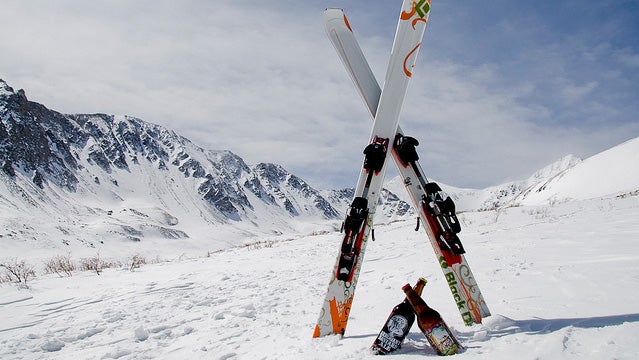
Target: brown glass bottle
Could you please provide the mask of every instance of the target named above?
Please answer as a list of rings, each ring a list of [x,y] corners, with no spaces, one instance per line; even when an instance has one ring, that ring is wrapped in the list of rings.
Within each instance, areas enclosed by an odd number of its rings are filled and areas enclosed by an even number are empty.
[[[400,348],[402,343],[409,331],[415,320],[415,313],[407,298],[402,302],[395,306],[386,321],[382,329],[375,340],[371,348],[376,354],[387,354]],[[413,289],[415,293],[421,295],[423,289],[427,281],[424,278],[420,278]]]
[[[440,355],[450,355],[458,353],[462,348],[459,342],[452,333],[438,312],[428,306],[422,298],[411,287],[409,283],[402,288],[406,295],[408,301],[411,305],[416,315],[417,324],[422,332],[426,337],[428,341],[435,351]]]

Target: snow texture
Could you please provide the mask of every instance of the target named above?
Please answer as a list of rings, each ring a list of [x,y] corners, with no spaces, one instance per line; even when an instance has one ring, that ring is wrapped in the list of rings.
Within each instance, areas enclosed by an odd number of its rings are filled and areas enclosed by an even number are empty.
[[[103,255],[122,257],[138,252],[148,257],[165,256],[179,251],[186,254],[220,250],[272,234],[328,231],[337,227],[352,197],[341,199],[339,195],[348,195],[348,191],[319,191],[278,165],[266,163],[249,166],[238,156],[229,151],[204,150],[170,130],[132,117],[101,114],[60,114],[28,99],[22,90],[15,91],[0,79],[0,237],[9,241],[0,243],[0,254],[7,257],[21,256],[22,250],[28,243],[35,251],[44,250],[41,256],[49,256],[51,250],[83,258],[101,251]],[[389,192],[379,214],[378,221],[385,222],[410,216],[407,204]]]
[[[639,272],[636,235],[639,231],[639,195],[622,196],[461,214],[467,258],[493,314],[481,325],[464,327],[433,253],[422,232],[413,232],[413,222],[401,221],[377,227],[377,240],[369,245],[346,335],[312,339],[312,332],[339,241],[337,233],[310,236],[265,238],[251,246],[225,250],[206,257],[146,265],[132,272],[127,269],[107,269],[100,276],[87,272],[70,277],[43,276],[32,281],[28,290],[7,283],[0,285],[0,359],[111,359],[163,358],[168,359],[374,359],[368,349],[393,306],[403,299],[401,286],[422,276],[429,280],[423,297],[442,314],[466,348],[460,359],[637,359],[636,336],[639,332],[639,305],[634,300]],[[436,356],[415,326],[399,352],[403,360]]]
[[[48,114],[52,122],[33,134],[41,157],[26,151],[16,156],[16,142],[0,142],[0,148],[17,159],[0,163],[0,261],[12,257],[34,263],[40,275],[24,286],[0,282],[0,359],[374,359],[369,348],[393,306],[403,300],[402,286],[422,276],[428,279],[423,298],[439,311],[465,347],[458,359],[638,359],[639,307],[636,298],[639,275],[639,137],[582,161],[569,155],[523,180],[480,190],[442,186],[457,202],[466,256],[493,316],[472,327],[464,326],[424,231],[415,232],[411,213],[395,196],[406,197],[400,180],[391,180],[384,198],[392,207],[377,207],[375,241],[368,245],[346,335],[311,339],[341,238],[334,210],[343,213],[352,195],[348,190],[318,192],[274,163],[248,167],[238,156],[226,151],[205,151],[169,131],[133,118],[102,115],[56,115],[0,81],[0,98],[12,98],[0,105],[3,140],[28,132],[14,131],[21,121],[42,121],[35,114]],[[100,274],[76,271],[71,278],[40,274],[42,260],[65,253],[76,259],[93,255],[121,260],[135,254],[162,260],[133,269],[128,266],[106,269]],[[437,356],[415,326],[396,357],[409,360]],[[150,137],[141,149],[135,137],[141,130]]]

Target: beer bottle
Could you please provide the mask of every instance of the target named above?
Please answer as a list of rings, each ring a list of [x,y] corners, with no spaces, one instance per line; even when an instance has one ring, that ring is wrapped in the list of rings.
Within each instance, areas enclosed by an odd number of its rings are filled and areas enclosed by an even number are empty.
[[[376,354],[387,354],[400,348],[403,341],[414,322],[415,318],[415,314],[407,298],[402,302],[395,306],[386,321],[382,329],[375,340],[371,348]],[[420,278],[414,288],[415,293],[421,294],[424,287],[427,281],[423,278]]]
[[[462,347],[437,311],[429,307],[421,297],[411,288],[410,284],[406,284],[403,288],[409,302],[415,312],[418,326],[427,339],[430,344],[439,355],[450,355],[458,353]]]

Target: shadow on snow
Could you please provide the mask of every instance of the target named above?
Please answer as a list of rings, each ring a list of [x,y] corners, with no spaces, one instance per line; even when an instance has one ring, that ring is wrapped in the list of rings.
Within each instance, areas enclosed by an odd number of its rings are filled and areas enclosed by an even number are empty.
[[[583,328],[600,328],[610,326],[616,326],[632,322],[639,322],[639,313],[631,314],[604,316],[598,317],[578,318],[544,319],[538,318],[526,320],[516,320],[500,315],[495,315],[486,319],[485,325],[476,330],[465,332],[457,329],[453,330],[457,337],[463,345],[470,341],[486,341],[495,338],[522,333],[527,334],[548,334],[568,327]],[[393,353],[398,354],[408,354],[418,352],[428,355],[436,355],[435,351],[431,348],[421,332],[412,330],[408,335],[401,348]],[[347,336],[347,338],[369,338],[374,339],[378,335],[376,334],[364,334]],[[473,346],[465,346],[467,349]]]
[[[487,340],[495,337],[499,337],[521,333],[530,334],[545,334],[554,332],[568,327],[583,328],[600,328],[608,326],[615,326],[631,322],[639,322],[639,314],[624,314],[622,315],[616,315],[595,317],[579,318],[546,319],[538,318],[526,320],[515,320],[499,315],[495,315],[485,327],[479,331],[469,332],[457,331],[457,335],[461,339]],[[485,336],[481,337],[482,333],[483,331]]]

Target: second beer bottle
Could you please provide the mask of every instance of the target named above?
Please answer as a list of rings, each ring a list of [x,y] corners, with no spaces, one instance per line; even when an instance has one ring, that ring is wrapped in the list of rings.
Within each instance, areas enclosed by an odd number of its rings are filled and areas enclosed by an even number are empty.
[[[439,355],[450,355],[458,353],[462,348],[460,344],[437,311],[429,307],[421,297],[411,288],[410,284],[406,284],[403,288],[408,301],[414,309],[418,326],[427,339],[430,344]]]

